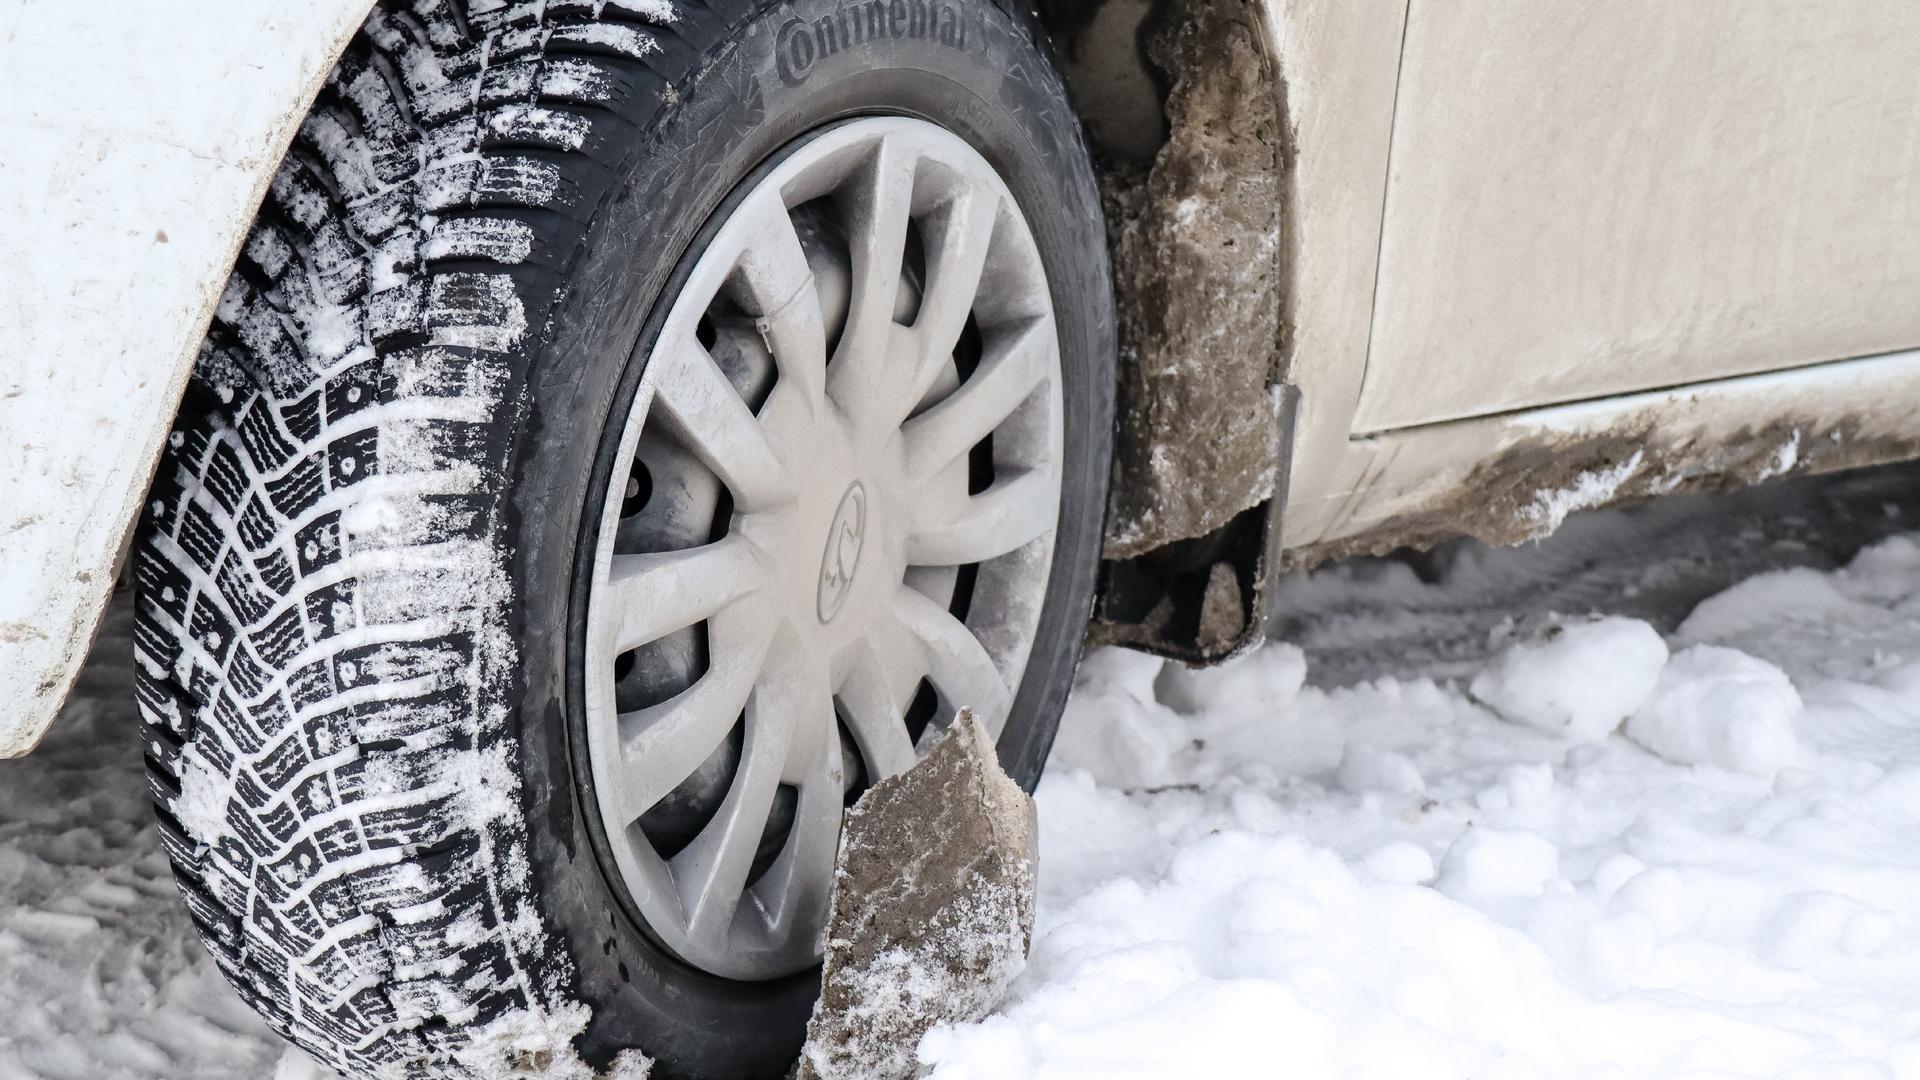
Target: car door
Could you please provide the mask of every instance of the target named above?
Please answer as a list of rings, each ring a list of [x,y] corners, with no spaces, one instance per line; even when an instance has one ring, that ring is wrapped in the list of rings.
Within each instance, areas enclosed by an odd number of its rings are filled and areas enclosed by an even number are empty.
[[[1364,434],[1920,347],[1920,5],[1854,0],[1811,5],[1794,0],[1664,0],[1483,4],[1410,0],[1404,34],[1364,383],[1351,431]]]

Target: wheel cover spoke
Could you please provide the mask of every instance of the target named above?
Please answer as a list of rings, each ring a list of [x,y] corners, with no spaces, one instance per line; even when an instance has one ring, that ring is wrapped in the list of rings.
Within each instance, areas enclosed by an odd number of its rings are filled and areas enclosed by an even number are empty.
[[[953,351],[978,292],[991,241],[1004,201],[998,189],[984,185],[967,187],[938,212],[933,223],[933,249],[929,254],[928,281],[915,329],[926,352],[923,363]]]
[[[757,901],[775,938],[823,925],[832,890],[832,876],[818,873],[820,865],[831,865],[836,855],[844,805],[845,781],[841,743],[825,678],[809,680],[796,702],[796,720],[823,737],[790,745],[788,781],[799,788],[793,824],[780,854],[756,888]]]
[[[863,645],[856,654],[852,669],[838,696],[844,710],[846,721],[865,760],[878,778],[900,774],[915,764],[916,754],[901,707],[902,689],[870,642]],[[922,672],[914,672],[905,682],[910,687]]]
[[[778,714],[787,706],[773,687],[756,693],[747,710],[745,749],[740,771],[712,823],[672,861],[692,940],[711,948],[724,948],[746,887],[748,874],[771,811],[796,725],[792,717]]]
[[[972,378],[942,402],[902,426],[909,472],[917,478],[931,478],[981,443],[1044,383],[1055,360],[1055,331],[1050,319],[1036,319],[1007,337],[1001,347],[988,353]]]
[[[900,293],[909,230],[916,156],[906,138],[882,138],[876,143],[871,161],[856,175],[848,197],[847,223],[852,284],[847,320],[829,377],[829,393],[847,411],[864,419],[875,415],[896,324],[893,317]]]
[[[770,443],[763,428],[709,354],[698,342],[687,338],[656,354],[653,362],[661,366],[656,385],[657,405],[662,420],[668,422],[694,453],[721,478],[742,510],[778,507],[791,497],[794,484]]]
[[[1064,417],[1058,337],[1037,244],[1004,182],[959,138],[918,120],[874,118],[823,128],[745,184],[684,275],[643,366],[604,497],[581,645],[586,753],[597,839],[630,913],[659,944],[697,968],[728,979],[777,979],[818,963],[844,806],[866,785],[913,767],[919,732],[944,726],[948,709],[971,705],[995,731],[1005,725],[1037,633],[1059,515]]]
[[[630,823],[652,808],[709,757],[732,730],[753,689],[760,670],[766,645],[764,641],[728,649],[728,655],[689,689],[657,706],[618,715],[622,769],[620,825]]]
[[[999,481],[982,494],[966,499],[957,513],[936,510],[926,520],[917,521],[908,541],[906,560],[910,566],[958,566],[989,561],[1023,547],[1051,531],[1058,511],[1058,484],[1056,475],[1041,471],[1027,471]]]
[[[781,378],[789,382],[810,404],[817,404],[824,392],[827,361],[825,325],[816,283],[794,223],[775,191],[769,193],[741,212],[751,220],[757,241],[744,252],[739,269],[749,315],[755,317],[776,362]]]
[[[903,586],[896,594],[892,615],[899,632],[916,645],[926,668],[926,676],[954,709],[971,708],[994,728],[1003,722],[1010,693],[989,651],[965,624],[916,590]]]
[[[622,652],[710,618],[760,587],[764,573],[759,554],[750,541],[736,535],[705,547],[682,551],[615,556],[607,587],[621,617],[608,623],[614,634],[603,644],[605,654]]]

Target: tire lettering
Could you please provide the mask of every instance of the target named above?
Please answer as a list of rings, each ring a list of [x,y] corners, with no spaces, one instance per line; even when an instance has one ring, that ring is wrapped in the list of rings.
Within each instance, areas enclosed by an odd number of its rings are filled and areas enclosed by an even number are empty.
[[[956,7],[940,0],[856,0],[833,12],[810,21],[791,17],[778,30],[775,45],[776,68],[783,83],[795,88],[807,81],[818,65],[845,50],[886,40],[922,41],[954,49],[964,49],[977,37]]]

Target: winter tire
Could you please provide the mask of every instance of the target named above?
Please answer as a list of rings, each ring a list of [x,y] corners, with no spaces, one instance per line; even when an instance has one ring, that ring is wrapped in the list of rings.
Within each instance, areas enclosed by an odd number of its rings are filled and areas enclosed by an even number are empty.
[[[875,779],[907,767],[956,706],[972,705],[997,727],[1003,761],[1030,786],[1047,753],[1092,601],[1112,432],[1113,320],[1099,203],[1077,123],[1029,16],[992,0],[389,0],[378,5],[341,59],[278,174],[218,308],[137,538],[137,683],[153,794],[183,897],[215,960],[244,997],[286,1037],[349,1077],[634,1076],[779,1077],[792,1064],[818,984],[819,936],[842,809]]]

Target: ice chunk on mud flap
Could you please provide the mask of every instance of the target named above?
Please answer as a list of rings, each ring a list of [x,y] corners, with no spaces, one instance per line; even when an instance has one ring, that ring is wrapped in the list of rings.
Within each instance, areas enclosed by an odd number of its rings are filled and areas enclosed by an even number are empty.
[[[827,937],[822,989],[796,1075],[802,1080],[892,1080],[916,1075],[919,1038],[937,1025],[977,1021],[993,1008],[1025,963],[1034,924],[1037,819],[1033,801],[1000,767],[991,736],[970,710],[962,709],[951,729],[915,768],[874,785],[849,812],[840,850]]]

